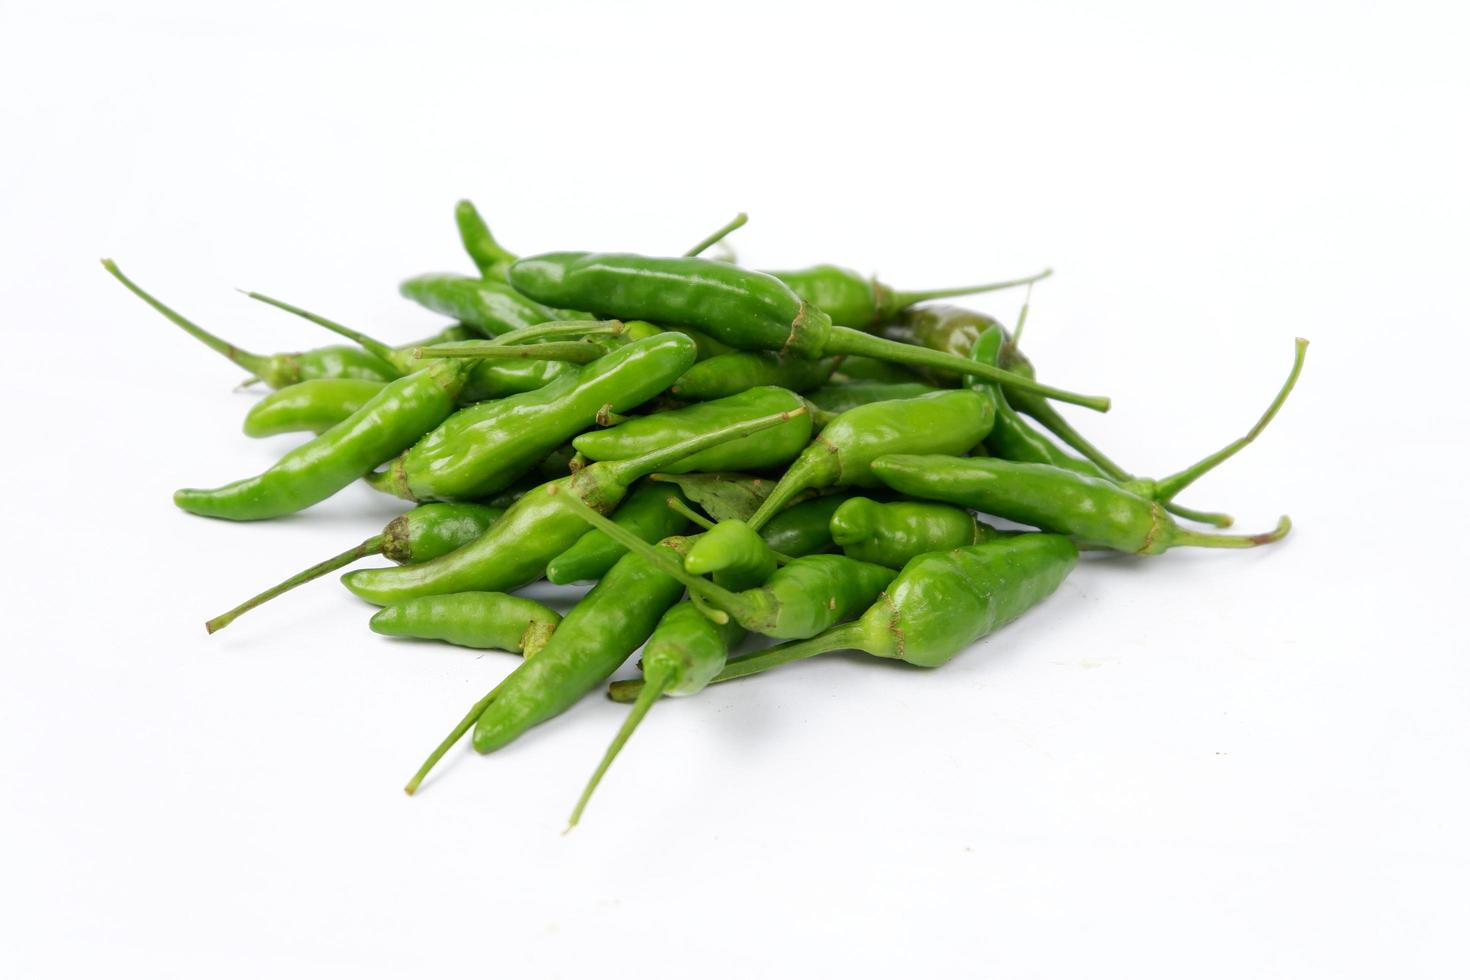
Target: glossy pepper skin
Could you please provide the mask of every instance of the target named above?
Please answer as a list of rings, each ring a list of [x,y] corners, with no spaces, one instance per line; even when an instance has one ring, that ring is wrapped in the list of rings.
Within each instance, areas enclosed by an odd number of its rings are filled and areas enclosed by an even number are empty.
[[[461,394],[461,402],[467,405],[540,389],[560,377],[578,372],[582,366],[569,361],[542,359],[486,360],[473,363]],[[622,333],[614,336],[588,336],[586,340],[610,352],[628,344],[662,332],[648,323],[629,322]]]
[[[468,648],[504,650],[532,656],[545,646],[562,617],[542,604],[522,597],[492,592],[468,592],[416,598],[382,608],[371,617],[369,624],[373,632],[387,636],[437,640]]]
[[[969,546],[998,538],[1001,532],[978,520],[966,509],[943,504],[915,501],[878,502],[867,497],[854,497],[842,504],[833,514],[830,524],[832,538],[848,557],[897,569],[902,567],[911,559],[925,553]]]
[[[194,514],[233,520],[269,519],[298,511],[326,499],[396,455],[444,420],[452,412],[464,372],[456,365],[436,361],[426,368],[390,383],[351,416],[305,444],[289,452],[263,473],[213,490],[183,489],[174,494],[175,505]]]
[[[865,277],[853,270],[829,264],[824,264],[797,270],[777,271],[769,273],[785,283],[804,300],[829,314],[834,324],[859,329],[870,330],[890,321],[902,311],[917,303],[940,298],[968,295],[1031,284],[1050,275],[1050,270],[1027,278],[970,286],[918,291],[897,291],[873,278]]]
[[[1018,618],[1052,594],[1076,564],[1078,550],[1068,538],[1044,534],[1024,534],[983,544],[922,555],[907,563],[884,594],[860,618],[805,641],[777,646],[730,662],[710,683],[728,681],[829,651],[852,649],[925,667],[941,666],[973,643]],[[609,694],[616,700],[629,700],[639,695],[641,683],[615,684]]]
[[[918,397],[936,392],[943,389],[918,382],[885,383],[881,382],[851,382],[843,384],[825,385],[806,394],[808,401],[825,412],[840,414],[861,405]]]
[[[931,305],[907,311],[900,318],[897,327],[888,334],[926,348],[967,358],[982,333],[993,329],[1005,334],[999,321],[983,313],[952,305]],[[920,369],[920,373],[930,378],[934,383],[950,387],[960,384],[961,376],[955,371]],[[1024,373],[1017,368],[1010,368],[1018,373]],[[1034,370],[1028,376],[1034,377]]]
[[[503,279],[505,270],[518,256],[503,248],[494,237],[486,222],[472,202],[468,200],[460,200],[455,206],[455,219],[463,247],[483,277],[489,279]]]
[[[758,531],[769,547],[775,552],[794,557],[826,551],[834,545],[830,530],[831,515],[852,495],[848,493],[830,493],[790,506],[779,512]]]
[[[380,554],[392,561],[402,564],[420,563],[437,558],[477,539],[504,514],[505,508],[474,503],[432,503],[418,506],[390,521],[382,532],[367,539],[358,545],[292,576],[206,623],[206,632],[213,633],[228,625],[244,613],[286,592],[371,555]]]
[[[715,575],[717,584],[727,588],[732,587],[718,576],[730,569],[741,570],[740,578],[752,580],[753,584],[742,588],[752,588],[769,580],[776,572],[778,565],[776,554],[759,534],[742,521],[732,519],[719,522],[699,537],[690,547],[684,561],[684,570],[693,575]]]
[[[795,559],[781,567],[761,586],[736,593],[687,572],[681,563],[674,562],[581,502],[571,501],[569,509],[594,527],[599,528],[633,552],[662,567],[686,586],[692,596],[718,611],[734,619],[747,631],[780,638],[806,638],[853,616],[869,605],[892,579],[894,570],[835,555],[812,555]]]
[[[869,357],[859,356],[847,356],[841,362],[836,373],[837,383],[860,382],[875,382],[892,384],[905,383],[923,383],[925,378],[910,368]]]
[[[736,422],[800,408],[803,403],[799,396],[781,387],[761,387],[728,397],[634,418],[609,428],[584,432],[571,442],[578,452],[593,460],[629,458]],[[753,437],[723,444],[684,460],[669,469],[669,473],[710,472],[767,468],[787,465],[799,455],[811,439],[812,423],[810,413],[801,413],[784,425]]]
[[[696,363],[671,386],[670,393],[679,398],[699,401],[731,397],[760,386],[776,386],[796,392],[803,392],[821,385],[830,378],[839,362],[840,358],[822,358],[814,360],[762,351],[738,351],[716,355]]]
[[[360,570],[346,574],[342,581],[350,591],[367,601],[383,605],[418,596],[468,591],[513,591],[541,577],[550,561],[578,541],[588,528],[569,503],[574,499],[603,513],[616,507],[635,481],[708,446],[782,423],[784,414],[735,425],[635,459],[595,463],[561,479],[534,488],[516,500],[499,521],[480,538],[433,561],[414,566]]]
[[[1174,523],[1160,502],[1148,500],[1112,482],[1041,464],[1016,463],[994,458],[958,458],[939,456],[894,455],[876,459],[871,468],[876,477],[889,487],[908,496],[948,502],[1030,525],[1049,532],[1074,536],[1083,543],[1140,555],[1156,555],[1178,545],[1210,547],[1251,547],[1279,540],[1289,531],[1290,522],[1284,516],[1274,531],[1258,535],[1229,535],[1189,531]]]
[[[385,381],[345,378],[320,378],[294,384],[267,394],[255,403],[247,413],[243,425],[244,434],[252,439],[297,432],[320,434],[353,414],[382,389]]]
[[[973,373],[1054,398],[1106,411],[1108,399],[1076,394],[951,355],[877,337],[846,327],[834,326],[828,314],[802,300],[781,281],[771,276],[720,262],[696,258],[657,258],[626,254],[562,252],[524,258],[512,265],[507,275],[518,290],[544,303],[575,303],[621,319],[637,319],[688,324],[737,349],[778,351],[813,360],[826,355],[857,354],[896,362]]]
[[[878,402],[849,410],[827,425],[791,467],[749,521],[758,530],[801,490],[831,486],[878,486],[868,467],[875,458],[898,452],[925,452],[961,455],[983,441],[993,423],[994,409],[990,401],[974,391],[959,389],[898,401]]]
[[[594,423],[601,412],[623,412],[662,392],[695,358],[694,342],[679,333],[663,333],[622,347],[537,390],[461,409],[422,439],[373,481],[373,485],[408,499],[468,499],[490,496],[510,485],[547,454]]]
[[[145,291],[122,273],[111,259],[101,262],[105,269],[126,288],[174,324],[272,388],[279,389],[302,381],[323,378],[351,378],[386,381],[400,376],[393,365],[356,347],[336,345],[303,352],[262,355],[246,351],[225,341],[184,317]]]
[[[667,486],[644,480],[639,482],[612,514],[613,521],[651,543],[681,533],[689,526],[684,517],[670,508],[666,503],[671,494],[683,498],[680,492]],[[577,542],[550,562],[546,569],[546,578],[554,584],[570,584],[575,582],[599,580],[626,552],[625,548],[595,529],[589,529]]]
[[[402,295],[424,307],[463,323],[487,336],[496,336],[517,329],[550,321],[589,319],[585,313],[546,306],[527,298],[503,280],[478,278],[445,273],[422,275],[405,280],[399,287]]]
[[[663,613],[678,601],[684,589],[645,558],[629,553],[571,610],[541,652],[520,664],[498,687],[475,723],[472,744],[477,752],[488,753],[507,745],[532,727],[562,712],[602,683],[648,638]]]

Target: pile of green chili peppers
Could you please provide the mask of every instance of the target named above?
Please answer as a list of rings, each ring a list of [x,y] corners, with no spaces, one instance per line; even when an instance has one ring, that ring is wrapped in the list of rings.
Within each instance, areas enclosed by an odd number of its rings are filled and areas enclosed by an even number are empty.
[[[264,471],[215,488],[178,490],[174,503],[189,513],[237,522],[277,518],[315,505],[358,481],[412,506],[360,542],[208,620],[209,633],[284,592],[374,555],[394,564],[346,572],[345,588],[378,608],[368,624],[375,633],[521,654],[513,670],[467,712],[405,787],[412,795],[437,761],[466,733],[481,754],[503,747],[605,683],[641,648],[642,679],[612,682],[610,697],[633,705],[574,809],[573,826],[614,758],[655,703],[833,650],[852,650],[934,668],[1047,599],[1088,551],[1156,556],[1173,547],[1246,548],[1281,540],[1291,523],[1249,536],[1222,532],[1230,516],[1176,504],[1178,494],[1257,438],[1283,405],[1302,369],[1307,341],[1298,340],[1287,381],[1247,434],[1171,476],[1139,478],[1106,456],[1056,411],[1055,401],[1106,412],[1109,399],[1041,383],[1019,346],[1032,286],[1050,274],[939,290],[902,291],[833,265],[764,273],[701,255],[746,221],[743,214],[676,258],[570,251],[521,258],[501,247],[472,203],[461,201],[454,217],[475,273],[418,275],[401,284],[403,296],[449,321],[418,341],[392,346],[314,312],[253,292],[249,297],[338,334],[345,342],[287,353],[255,354],[225,341],[153,297],[105,259],[106,271],[158,312],[269,389],[245,416],[248,437],[298,433],[304,440]],[[1024,285],[1028,296],[1013,331],[987,315],[936,301]],[[541,580],[569,588],[565,614],[517,592]]]

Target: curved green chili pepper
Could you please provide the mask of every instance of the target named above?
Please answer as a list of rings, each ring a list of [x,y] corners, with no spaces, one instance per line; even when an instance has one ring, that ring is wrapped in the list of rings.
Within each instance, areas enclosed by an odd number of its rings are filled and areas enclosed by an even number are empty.
[[[878,402],[913,398],[943,390],[920,382],[854,382],[844,384],[826,385],[809,392],[805,396],[811,404],[824,411],[839,414],[859,406]]]
[[[718,575],[732,568],[748,570],[747,578],[754,580],[750,588],[768,581],[778,569],[778,557],[758,532],[742,521],[733,519],[718,522],[697,538],[685,557],[684,569],[692,575]],[[731,586],[717,578],[716,582],[727,589]]]
[[[563,617],[542,604],[522,597],[492,592],[467,592],[416,598],[382,608],[371,617],[369,624],[373,632],[388,636],[438,640],[465,647],[519,652],[529,658],[544,648]]]
[[[246,414],[243,425],[244,434],[253,439],[294,432],[308,432],[320,434],[350,416],[382,389],[385,382],[373,380],[346,378],[318,378],[277,389],[258,400]]]
[[[252,597],[229,611],[206,622],[206,630],[211,634],[227,626],[241,615],[284,593],[370,555],[379,554],[399,564],[418,564],[437,558],[477,539],[505,513],[505,508],[473,503],[432,503],[418,506],[390,521],[380,534],[372,536],[356,546],[311,567]]]
[[[734,351],[709,357],[696,363],[671,386],[670,393],[680,398],[691,400],[711,400],[733,396],[758,386],[775,386],[798,392],[805,391],[823,384],[830,378],[841,358],[823,358],[815,360],[763,351]]]
[[[633,459],[595,463],[557,481],[537,487],[515,501],[506,514],[479,539],[433,561],[410,567],[367,569],[348,573],[342,580],[349,590],[367,601],[382,605],[417,596],[467,591],[511,591],[542,577],[548,563],[586,533],[586,525],[570,508],[570,499],[584,501],[601,511],[611,510],[620,502],[633,482],[686,456],[716,444],[781,424],[794,412],[741,423]]]
[[[975,518],[968,510],[943,504],[914,501],[881,503],[865,497],[855,497],[846,501],[833,513],[830,524],[832,537],[848,557],[897,569],[918,555],[977,544],[997,539],[1001,532]]]
[[[645,541],[656,542],[685,530],[687,523],[684,516],[673,511],[667,504],[669,496],[680,492],[650,481],[640,481],[611,515],[615,523],[632,531]],[[577,542],[547,564],[545,575],[548,581],[559,585],[600,579],[627,550],[598,530],[588,530]]]
[[[470,200],[462,199],[455,205],[455,220],[465,250],[484,278],[500,278],[511,263],[517,260],[518,256],[506,250],[497,242],[483,218]]]
[[[941,666],[971,644],[1019,617],[1053,593],[1077,562],[1077,548],[1068,538],[1046,534],[1022,534],[992,542],[919,556],[908,563],[877,602],[855,622],[844,624],[805,641],[773,647],[729,663],[710,683],[723,682],[829,651],[852,649],[925,667]],[[640,681],[613,684],[609,695],[622,702],[640,696],[645,687]]]
[[[847,327],[834,326],[826,313],[801,300],[788,286],[771,276],[719,262],[695,258],[656,258],[627,254],[561,252],[520,259],[507,272],[513,285],[527,295],[548,302],[570,302],[593,306],[610,316],[687,324],[739,349],[788,352],[810,359],[842,354],[870,356],[903,364],[945,368],[993,380],[1050,397],[1103,411],[1109,406],[1107,398],[1085,396],[1045,386],[1031,379],[950,355],[870,335]]]
[[[1010,404],[1006,394],[995,385],[981,384],[973,387],[991,398],[996,410],[995,423],[984,444],[991,455],[1017,462],[1043,463],[1060,467],[1089,476],[1129,485],[1128,480],[1118,480],[1088,459],[1073,456],[1026,422]],[[1004,331],[998,324],[990,324],[980,331],[971,353],[972,358],[990,363],[997,363],[1006,342]],[[1221,527],[1229,527],[1234,521],[1229,515],[1204,512],[1183,507],[1172,501],[1165,501],[1165,508],[1180,516]],[[1152,492],[1139,483],[1129,487],[1152,499]],[[1023,306],[1019,327],[1024,325],[1027,306]]]
[[[981,442],[992,426],[994,414],[992,402],[972,390],[945,390],[912,399],[874,403],[849,410],[828,425],[788,470],[748,522],[757,530],[803,489],[837,485],[878,486],[868,467],[873,459],[900,451],[899,447],[925,446],[928,453],[964,454]]]
[[[694,597],[735,620],[746,630],[780,638],[802,638],[811,636],[856,614],[871,603],[892,578],[894,570],[836,555],[810,555],[798,558],[779,568],[762,587],[734,592],[686,572],[683,566],[582,503],[574,500],[567,503],[568,510],[681,581]]]
[[[411,500],[470,498],[489,496],[511,484],[546,454],[593,424],[602,411],[623,412],[661,393],[694,360],[695,343],[681,334],[664,332],[616,349],[572,374],[565,375],[537,390],[460,409],[369,482],[377,488]]]
[[[735,422],[799,408],[803,403],[801,397],[780,387],[760,387],[721,399],[697,403],[678,409],[630,419],[610,428],[587,431],[572,440],[578,452],[594,460],[629,458]],[[759,439],[743,439],[708,450],[670,467],[669,472],[678,473],[760,469],[787,465],[803,451],[812,436],[812,418],[805,412],[779,428],[761,434]]]
[[[101,264],[119,282],[166,318],[270,387],[278,389],[306,380],[321,378],[352,378],[385,381],[398,377],[398,371],[390,364],[358,348],[336,345],[303,352],[262,355],[249,352],[228,343],[189,320],[149,294],[122,273],[112,259],[104,259]]]
[[[875,279],[868,278],[853,270],[828,264],[796,270],[768,272],[786,284],[806,302],[826,312],[836,325],[867,330],[885,323],[915,304],[937,299],[977,294],[1033,284],[1052,275],[1051,268],[1029,277],[978,285],[917,291],[897,291]]]
[[[577,825],[592,795],[625,744],[661,695],[686,696],[701,691],[724,666],[730,650],[745,633],[738,623],[727,618],[722,624],[709,619],[692,601],[681,601],[664,613],[644,647],[641,665],[647,686],[614,737],[589,780],[571,814],[567,830]],[[719,584],[738,592],[758,586],[771,576],[768,553],[746,550],[747,564],[729,564],[720,571]],[[684,563],[709,535],[699,535],[684,539],[684,548],[674,547],[675,551],[687,550]]]
[[[211,490],[185,489],[175,492],[174,501],[180,508],[199,515],[234,520],[268,519],[299,511],[329,497],[412,445],[452,413],[463,375],[462,367],[438,360],[425,369],[392,382],[348,418],[307,443],[291,451],[263,473]]]
[[[561,713],[606,679],[647,639],[662,614],[678,600],[683,588],[643,558],[633,554],[623,556],[607,575],[566,615],[545,647],[536,655],[521,662],[501,683],[474,705],[446,739],[442,741],[404,788],[411,796],[437,762],[469,728],[474,727],[472,745],[477,752],[489,753],[506,745],[536,725]],[[572,496],[565,488],[551,488],[564,496]]]
[[[792,505],[779,512],[760,528],[759,533],[774,552],[795,557],[822,552],[830,548],[834,543],[830,531],[830,517],[844,502],[853,496],[849,493],[831,493]]]

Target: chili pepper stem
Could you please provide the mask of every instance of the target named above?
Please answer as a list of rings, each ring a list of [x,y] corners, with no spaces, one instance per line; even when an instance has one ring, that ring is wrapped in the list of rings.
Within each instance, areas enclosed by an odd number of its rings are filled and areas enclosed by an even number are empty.
[[[1235,519],[1230,515],[1217,512],[1206,512],[1183,506],[1171,501],[1165,501],[1165,509],[1175,516],[1188,520],[1210,525],[1219,528],[1226,528],[1233,525]]]
[[[575,320],[552,320],[515,329],[478,343],[497,346],[518,344],[553,336],[574,335],[617,335],[626,331],[627,327],[623,321],[612,319],[606,320],[579,319]]]
[[[722,240],[734,231],[745,225],[748,220],[748,215],[744,212],[740,212],[729,222],[718,230],[699,242],[699,243],[683,254],[688,257],[695,257]]]
[[[625,460],[608,460],[597,464],[613,475],[616,482],[626,486],[641,477],[658,471],[671,464],[712,446],[720,445],[773,427],[805,413],[804,406],[791,410],[735,424]]]
[[[1182,545],[1198,547],[1219,548],[1251,548],[1279,541],[1290,532],[1292,524],[1288,516],[1283,515],[1274,529],[1270,531],[1251,535],[1225,534],[1195,531],[1183,528],[1172,529],[1167,537],[1171,546]]]
[[[715,526],[714,522],[694,510],[676,497],[670,495],[666,501],[667,506],[674,511],[706,531],[712,530]]]
[[[1022,306],[1017,319],[1016,325],[1012,333],[1009,343],[1014,346],[1018,346],[1029,315],[1029,307],[1034,284],[1028,284]],[[1049,274],[1051,270],[1047,269],[1045,273]]]
[[[706,600],[720,612],[739,620],[750,615],[755,609],[748,598],[685,571],[681,563],[668,553],[644,541],[635,534],[587,506],[573,494],[568,494],[564,505],[594,528],[601,530],[619,544],[642,556],[666,574],[685,585],[694,600]],[[716,618],[717,623],[729,620]]]
[[[212,634],[227,626],[241,615],[274,598],[301,585],[316,579],[370,555],[381,553],[385,537],[380,534],[369,538],[358,545],[311,567],[254,596],[225,613],[206,622],[205,626],[208,633]]]
[[[1022,286],[1030,286],[1049,277],[1054,273],[1049,267],[1036,274],[1026,277],[975,285],[925,290],[895,290],[887,293],[882,299],[882,306],[896,312],[918,303],[938,299],[972,295]]]
[[[269,358],[243,350],[204,329],[167,306],[137,285],[123,273],[112,259],[102,259],[101,264],[109,273],[131,292],[172,322],[213,350],[255,375],[255,380],[264,380],[270,369]]]
[[[644,685],[627,717],[612,740],[581,794],[569,818],[564,834],[571,831],[578,823],[590,799],[613,762],[653,705],[657,702],[672,679],[667,674],[644,680]]]
[[[390,364],[396,366],[397,351],[392,347],[356,330],[281,300],[273,298],[257,292],[241,289],[239,291],[250,298],[298,316],[351,340],[368,352]]]
[[[448,751],[475,725],[479,718],[498,695],[504,682],[498,685],[473,705],[469,711],[449,734],[430,754],[421,766],[404,787],[404,792],[408,795],[413,796],[423,780]]]
[[[1111,408],[1108,397],[1083,395],[1046,385],[1021,375],[959,356],[886,339],[849,328],[833,325],[824,352],[830,355],[860,355],[894,363],[944,370],[982,377],[1010,388],[1027,391],[1053,399],[1104,412]]]
[[[509,346],[495,344],[491,342],[435,346],[415,348],[412,353],[415,359],[430,358],[484,359],[506,360],[513,359],[531,359],[565,361],[574,363],[585,364],[604,356],[607,352],[596,344],[584,341],[567,341]]]
[[[832,454],[813,456],[803,453],[791,465],[771,492],[762,502],[747,522],[752,529],[759,531],[781,510],[806,488],[818,484],[814,477],[836,457]]]
[[[1301,372],[1309,342],[1298,337],[1295,342],[1295,349],[1293,365],[1287,379],[1265,412],[1247,434],[1182,471],[1156,481],[1156,499],[1167,502],[1185,488],[1253,442],[1275,417],[1293,389]]]

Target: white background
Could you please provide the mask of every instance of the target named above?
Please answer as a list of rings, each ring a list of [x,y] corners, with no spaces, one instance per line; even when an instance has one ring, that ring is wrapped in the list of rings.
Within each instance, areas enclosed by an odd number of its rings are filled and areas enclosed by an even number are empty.
[[[0,3],[0,309],[4,310],[5,635],[0,707],[0,973],[14,977],[507,976],[1445,977],[1466,975],[1468,668],[1463,630],[1466,456],[1466,24],[1458,4],[803,4],[237,5]],[[515,664],[511,657],[373,637],[365,607],[326,581],[207,638],[199,623],[267,583],[364,538],[396,512],[392,502],[357,487],[297,518],[247,527],[183,516],[168,494],[258,471],[294,440],[246,441],[238,372],[140,305],[96,266],[108,254],[146,286],[238,343],[265,352],[326,342],[304,325],[248,302],[230,287],[267,290],[395,340],[426,334],[438,321],[396,297],[398,279],[431,268],[467,269],[450,218],[458,196],[477,200],[508,247],[678,251],[742,208],[752,221],[732,242],[755,265],[841,261],[908,287],[1059,270],[1036,294],[1026,345],[1050,381],[1116,397],[1111,415],[1071,414],[1129,467],[1161,476],[1244,431],[1282,380],[1297,334],[1314,341],[1298,392],[1263,440],[1188,494],[1258,530],[1289,511],[1298,530],[1275,549],[1086,562],[1042,609],[936,672],[837,655],[656,708],[571,836],[562,820],[625,709],[594,696],[494,757],[455,752],[417,799],[398,788],[463,709]],[[978,301],[1010,322],[1019,295]]]

